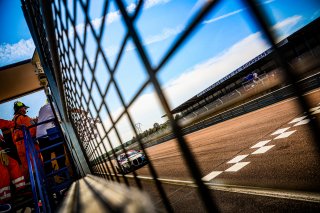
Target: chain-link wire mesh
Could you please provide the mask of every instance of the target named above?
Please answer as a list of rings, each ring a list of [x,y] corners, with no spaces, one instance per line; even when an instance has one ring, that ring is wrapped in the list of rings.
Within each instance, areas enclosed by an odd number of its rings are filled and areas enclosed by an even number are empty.
[[[213,196],[202,180],[202,173],[197,162],[186,141],[181,125],[171,112],[172,109],[159,79],[159,75],[165,67],[184,46],[188,45],[189,40],[199,29],[203,20],[208,14],[213,13],[219,1],[207,1],[187,22],[187,26],[178,35],[157,62],[151,58],[142,40],[140,30],[136,24],[137,19],[144,11],[144,1],[138,1],[129,5],[124,1],[119,0],[111,1],[104,1],[100,4],[102,13],[99,19],[92,20],[92,14],[99,11],[92,11],[92,5],[94,1],[73,1],[57,0],[50,3],[43,1],[24,1],[29,12],[35,15],[33,26],[39,26],[34,30],[39,38],[37,46],[47,64],[52,66],[44,25],[42,18],[45,10],[41,10],[46,4],[50,6],[53,17],[54,32],[47,32],[55,35],[57,42],[57,51],[59,59],[67,111],[80,140],[81,145],[92,170],[93,174],[100,176],[112,181],[122,182],[144,189],[136,170],[132,171],[134,182],[123,173],[118,175],[121,164],[119,156],[123,152],[125,159],[129,160],[128,151],[133,147],[141,150],[146,159],[149,172],[165,207],[168,212],[174,211],[162,183],[160,182],[158,172],[146,149],[146,137],[142,134],[141,125],[134,117],[133,106],[146,91],[153,90],[162,112],[167,116],[170,131],[178,146],[185,163],[185,165],[196,185],[201,199],[207,211],[217,211]],[[248,0],[244,3],[274,51],[273,62],[283,68],[286,80],[292,84],[294,92],[298,97],[300,106],[303,111],[308,112],[309,106],[303,95],[303,90],[298,84],[298,78],[286,61],[276,42],[275,36],[270,29],[269,14],[264,13],[255,1]],[[120,67],[127,59],[125,55],[128,48],[134,49],[142,71],[126,70],[123,74]],[[108,34],[111,27],[109,12],[115,8],[116,10],[115,16],[121,20],[123,29],[119,29],[119,34]],[[117,36],[118,49],[114,51],[105,49],[104,42]],[[311,120],[310,128],[313,132],[314,140],[319,142],[318,124],[315,120]],[[136,88],[128,95],[123,84],[137,84]],[[132,136],[128,139],[124,132],[130,132]],[[218,96],[217,105],[223,101]],[[128,129],[123,129],[123,122]],[[159,124],[153,128],[161,128]],[[133,9],[128,6],[134,5]],[[314,145],[319,148],[318,143]],[[122,80],[126,78],[126,83]]]

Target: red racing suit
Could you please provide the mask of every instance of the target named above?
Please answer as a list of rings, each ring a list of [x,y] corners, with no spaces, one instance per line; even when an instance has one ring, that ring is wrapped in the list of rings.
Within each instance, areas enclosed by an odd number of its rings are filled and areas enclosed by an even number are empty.
[[[4,203],[8,201],[11,197],[10,182],[11,179],[13,185],[17,188],[15,189],[18,190],[25,188],[25,180],[20,167],[17,161],[9,156],[8,157],[8,164],[2,164],[0,161],[0,174],[1,178],[0,179],[0,203]],[[13,128],[15,124],[11,121],[7,121],[2,119],[0,119],[0,129],[5,128]],[[4,151],[4,150],[1,146],[1,144],[5,143],[1,134],[0,135],[0,151]]]
[[[5,119],[0,119],[0,129],[7,128],[12,128],[16,125],[15,124],[13,121],[3,120]]]
[[[24,143],[23,135],[23,131],[20,129],[15,129],[13,133],[13,140],[16,146],[18,153],[19,157],[21,161],[23,173],[27,180],[29,177],[29,172],[27,159],[26,155],[26,151]],[[33,121],[29,116],[20,114],[16,114],[13,119],[14,123],[17,125],[23,125],[27,127],[31,126],[34,122]],[[37,128],[33,127],[29,129],[32,138],[36,137],[36,129]],[[39,150],[39,148],[38,144],[35,144],[36,149]]]

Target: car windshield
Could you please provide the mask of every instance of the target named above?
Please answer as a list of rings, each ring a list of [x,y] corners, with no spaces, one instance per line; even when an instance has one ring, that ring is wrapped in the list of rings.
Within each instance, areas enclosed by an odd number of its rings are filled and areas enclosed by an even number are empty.
[[[127,152],[127,156],[129,157],[133,155],[137,154],[140,152],[133,150],[131,150]],[[118,161],[122,161],[126,159],[126,157],[124,153],[120,154],[118,157]]]
[[[134,150],[131,150],[127,152],[127,155],[130,156],[138,153],[138,152]]]
[[[118,160],[121,161],[125,159],[126,157],[124,153],[118,156]]]

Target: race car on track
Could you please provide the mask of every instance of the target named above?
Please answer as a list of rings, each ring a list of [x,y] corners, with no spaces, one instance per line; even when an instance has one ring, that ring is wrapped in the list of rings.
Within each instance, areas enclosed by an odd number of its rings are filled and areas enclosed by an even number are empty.
[[[126,174],[135,170],[147,164],[148,162],[145,155],[144,154],[141,150],[139,151],[134,150],[130,150],[125,154],[126,153],[122,153],[116,157],[120,165],[120,167],[118,166],[116,166],[117,172],[122,174]],[[126,155],[127,153],[127,157]]]

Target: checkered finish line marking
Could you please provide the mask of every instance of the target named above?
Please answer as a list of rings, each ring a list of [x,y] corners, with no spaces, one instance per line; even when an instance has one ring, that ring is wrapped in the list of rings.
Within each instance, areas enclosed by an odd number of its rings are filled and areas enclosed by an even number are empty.
[[[203,181],[207,181],[207,182],[212,180],[224,172],[237,172],[249,164],[251,163],[249,162],[239,162],[244,159],[250,155],[256,155],[265,153],[274,147],[276,145],[266,145],[273,140],[271,139],[272,140],[264,140],[257,143],[251,147],[249,148],[252,149],[256,149],[256,150],[249,154],[243,155],[239,155],[235,156],[235,157],[227,162],[227,164],[235,164],[223,171],[213,171],[207,175],[202,178]],[[276,136],[276,137],[272,139],[275,140],[279,139],[286,138],[292,135],[297,130],[287,131],[292,127],[286,127],[276,130],[275,132],[271,133],[271,136]],[[295,126],[299,126],[304,125],[310,122],[306,115],[301,117],[298,117],[289,122],[288,124]],[[320,106],[315,107],[310,109],[311,114],[315,114],[320,113]]]
[[[256,144],[255,145],[251,147],[251,149],[258,148],[260,148],[264,146],[272,140],[264,140],[266,141],[261,141]]]
[[[238,171],[250,163],[251,162],[239,162],[229,168],[224,171],[228,172],[236,172]]]
[[[249,155],[239,155],[235,157],[231,160],[226,163],[238,163],[239,162],[248,156]]]
[[[311,115],[319,114],[320,112],[320,106],[316,107],[315,107],[311,109],[310,108]],[[320,103],[318,104],[319,106],[320,104]]]
[[[274,140],[279,139],[286,138],[293,134],[296,130],[292,130],[294,131],[285,132],[281,134],[274,138]]]
[[[268,151],[276,145],[270,145],[268,146],[264,146],[258,149],[252,153],[250,153],[254,155],[257,154],[262,154]]]
[[[223,172],[224,171],[214,171],[210,173],[201,179],[204,181],[209,181],[213,179],[217,176]]]

